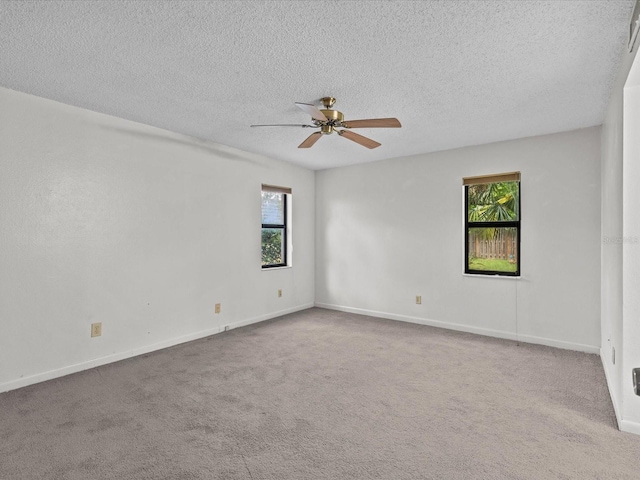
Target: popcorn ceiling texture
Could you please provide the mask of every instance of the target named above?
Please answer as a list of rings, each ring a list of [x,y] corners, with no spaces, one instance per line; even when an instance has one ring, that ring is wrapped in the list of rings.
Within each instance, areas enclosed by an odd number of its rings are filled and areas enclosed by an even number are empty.
[[[316,169],[332,167],[587,127],[601,124],[619,59],[626,44],[633,0],[535,1],[239,1],[199,1],[51,2],[3,1],[0,5],[0,86],[155,126]],[[396,116],[402,121],[403,129],[361,129],[357,132],[383,143],[377,150],[369,150],[336,135],[322,139],[311,149],[300,150],[296,146],[312,132],[305,128],[249,128],[252,123],[308,123],[308,117],[293,105],[295,101],[312,102],[327,94],[338,98],[335,107],[349,119]]]

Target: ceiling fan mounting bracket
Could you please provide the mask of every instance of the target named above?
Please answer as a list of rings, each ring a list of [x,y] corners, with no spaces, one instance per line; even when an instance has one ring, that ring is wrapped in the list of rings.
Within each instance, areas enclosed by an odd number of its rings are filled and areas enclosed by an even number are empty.
[[[331,108],[331,107],[335,104],[336,100],[334,97],[324,97],[320,99],[320,100],[323,106],[327,109]]]

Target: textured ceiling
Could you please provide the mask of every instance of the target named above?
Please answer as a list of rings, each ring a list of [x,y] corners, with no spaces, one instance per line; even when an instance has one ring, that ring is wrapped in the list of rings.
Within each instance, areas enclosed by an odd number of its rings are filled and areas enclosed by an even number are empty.
[[[598,125],[602,122],[617,66],[626,42],[633,0],[357,1],[112,1],[108,2],[4,1],[0,3],[0,86],[182,133],[316,169],[320,169]],[[301,128],[249,128],[253,123],[308,123],[309,117],[294,106],[294,102],[313,102],[324,96],[334,96],[346,119],[398,117],[403,129],[357,129],[383,145],[372,151],[336,135],[322,138],[312,149],[297,149],[297,145],[312,132]]]

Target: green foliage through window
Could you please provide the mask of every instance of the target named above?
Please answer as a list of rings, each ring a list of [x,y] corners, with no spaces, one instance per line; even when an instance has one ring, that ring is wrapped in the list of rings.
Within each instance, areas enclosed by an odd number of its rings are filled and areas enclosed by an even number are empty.
[[[262,228],[262,265],[278,265],[284,263],[282,258],[283,250],[283,233],[281,229],[276,229]]]
[[[519,214],[519,182],[499,182],[501,183],[478,184],[468,186],[467,201],[469,206],[468,211],[468,220],[471,222],[494,221],[503,221],[518,220]]]

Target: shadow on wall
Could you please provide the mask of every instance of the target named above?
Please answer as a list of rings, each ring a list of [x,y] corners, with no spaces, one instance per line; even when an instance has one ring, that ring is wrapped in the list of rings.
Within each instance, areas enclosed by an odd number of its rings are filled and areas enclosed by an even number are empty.
[[[256,155],[249,153],[243,154],[237,153],[236,149],[222,145],[192,137],[184,136],[184,139],[173,137],[159,133],[146,132],[133,128],[129,128],[117,127],[109,125],[99,124],[100,128],[119,134],[143,140],[149,140],[183,146],[209,154],[213,154],[217,157],[231,161],[238,161],[253,164],[259,166],[266,166],[257,159],[249,158]],[[183,135],[177,133],[174,135]]]

